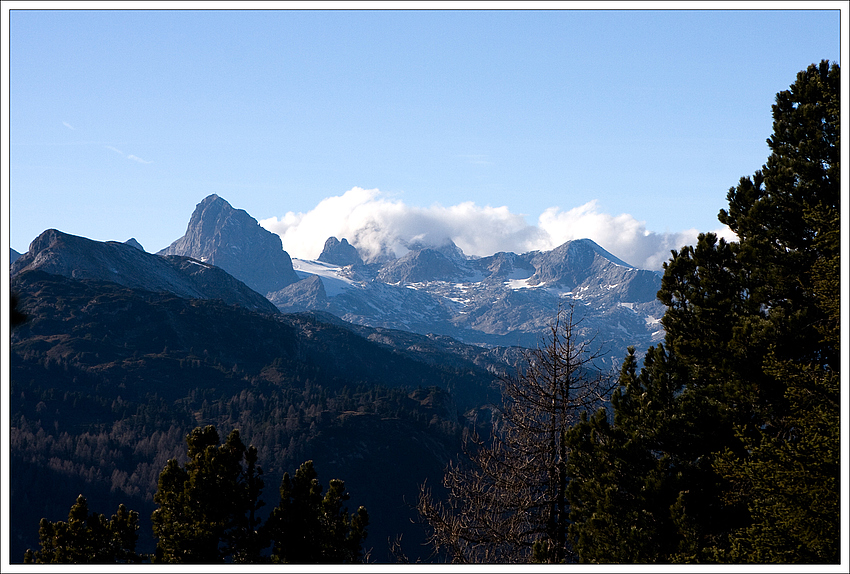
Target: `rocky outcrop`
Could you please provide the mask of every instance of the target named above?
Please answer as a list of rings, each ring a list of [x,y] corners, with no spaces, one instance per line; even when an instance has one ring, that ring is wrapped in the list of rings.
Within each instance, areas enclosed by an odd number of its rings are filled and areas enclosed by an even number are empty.
[[[221,268],[263,295],[286,287],[299,279],[293,269],[290,257],[284,250],[279,236],[261,227],[257,221],[243,210],[233,208],[227,201],[214,194],[207,197],[197,205],[190,219],[185,235],[158,254],[187,256]]]
[[[124,242],[126,244],[136,248],[142,251],[145,251],[142,245],[134,238],[131,238]]]
[[[521,256],[511,252],[500,252],[491,256],[482,258],[477,261],[478,266],[490,282],[511,280],[516,279],[524,279],[529,277],[536,272],[533,265],[527,261]]]
[[[334,237],[329,237],[325,243],[323,250],[318,259],[320,261],[340,266],[357,265],[363,265],[363,261],[360,256],[356,248],[349,244],[344,237],[341,241]]]
[[[634,269],[632,266],[620,260],[603,249],[589,239],[582,239],[566,242],[552,250],[535,255],[530,261],[536,271],[529,280],[529,284],[535,285],[540,284],[558,285],[566,287],[577,287],[602,270],[612,267],[620,267],[624,269]]]
[[[482,258],[469,258],[452,242],[437,248],[412,244],[407,255],[379,266],[334,268],[330,263],[312,267],[298,261],[299,268],[317,270],[323,280],[347,281],[344,287],[317,297],[313,294],[318,286],[303,280],[298,289],[290,288],[276,293],[273,301],[282,311],[311,310],[327,311],[356,324],[451,336],[463,342],[477,344],[535,346],[560,307],[573,306],[581,325],[578,329],[582,337],[603,340],[613,360],[621,360],[629,346],[635,346],[639,354],[664,336],[660,321],[665,309],[656,298],[661,276],[651,271],[638,269],[619,259],[589,239],[568,241],[550,251],[519,254],[503,252]]]
[[[324,311],[356,324],[448,336],[473,344],[535,346],[559,307],[574,306],[582,318],[582,328],[588,337],[596,335],[610,347],[612,356],[622,359],[628,346],[635,345],[639,354],[664,336],[660,320],[665,308],[655,297],[660,285],[660,274],[633,267],[589,239],[571,240],[549,251],[537,251],[520,254],[504,252],[481,258],[468,257],[448,238],[440,246],[411,242],[405,255],[366,261],[347,239],[328,238],[318,261],[297,261],[297,275],[277,236],[265,230],[246,212],[234,209],[224,200],[214,194],[201,201],[192,216],[185,236],[160,253],[179,253],[220,266],[267,297],[283,312]]]

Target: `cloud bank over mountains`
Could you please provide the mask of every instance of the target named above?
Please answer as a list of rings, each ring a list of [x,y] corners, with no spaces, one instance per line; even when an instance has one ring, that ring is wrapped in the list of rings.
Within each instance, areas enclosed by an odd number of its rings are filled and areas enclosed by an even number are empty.
[[[328,237],[345,238],[358,248],[365,261],[372,261],[391,253],[401,257],[414,245],[440,246],[451,240],[468,255],[487,256],[500,251],[522,253],[534,250],[549,250],[569,240],[589,238],[618,257],[639,268],[660,270],[670,256],[670,250],[695,243],[699,231],[693,229],[672,233],[658,233],[647,230],[644,223],[627,214],[614,216],[600,212],[595,200],[566,211],[553,207],[546,210],[539,216],[537,225],[528,224],[524,215],[512,213],[505,207],[480,206],[467,202],[447,207],[436,205],[425,208],[407,205],[401,200],[388,197],[377,189],[368,190],[356,187],[341,195],[324,199],[308,213],[289,212],[280,218],[273,217],[259,221],[262,226],[280,236],[285,250],[295,258],[317,259]],[[734,234],[727,228],[712,230],[728,239],[734,239]]]

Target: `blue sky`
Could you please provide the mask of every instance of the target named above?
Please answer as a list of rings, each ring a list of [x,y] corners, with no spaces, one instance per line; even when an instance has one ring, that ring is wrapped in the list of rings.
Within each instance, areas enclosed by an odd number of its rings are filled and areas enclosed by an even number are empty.
[[[640,266],[659,268],[662,255],[702,231],[719,230],[716,213],[725,206],[727,189],[762,166],[769,153],[765,141],[772,131],[771,104],[807,65],[825,59],[840,62],[840,18],[838,10],[274,11],[10,11],[9,162],[10,247],[22,252],[42,230],[53,228],[99,240],[137,239],[149,251],[159,251],[183,234],[194,206],[212,192],[245,210],[284,238],[284,247],[295,257],[317,257],[326,237],[345,234],[366,249],[380,241],[398,244],[419,236],[438,241],[445,234],[472,255],[546,248],[578,235],[589,236],[620,257]]]

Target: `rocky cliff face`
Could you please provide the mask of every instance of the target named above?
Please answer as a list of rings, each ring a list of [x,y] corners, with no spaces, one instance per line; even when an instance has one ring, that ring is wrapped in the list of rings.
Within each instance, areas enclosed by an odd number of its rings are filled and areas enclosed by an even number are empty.
[[[279,290],[299,280],[293,269],[290,257],[282,248],[281,240],[277,235],[262,228],[256,220],[243,210],[235,209],[226,201],[213,193],[198,204],[190,219],[185,235],[160,252],[159,255],[176,255],[187,256],[220,267],[262,295]]]
[[[325,243],[323,250],[318,259],[320,261],[341,266],[354,265],[363,265],[363,261],[360,256],[356,248],[349,244],[344,237],[341,241],[334,237],[330,237]]]
[[[131,244],[115,242],[100,242],[50,229],[44,232],[31,243],[29,251],[11,265],[11,277],[29,270],[37,270],[74,279],[106,281],[134,289],[156,292],[167,292],[189,299],[220,299],[230,304],[239,305],[250,310],[277,314],[278,310],[265,298],[219,268],[190,258],[177,256],[163,257],[147,253]]]

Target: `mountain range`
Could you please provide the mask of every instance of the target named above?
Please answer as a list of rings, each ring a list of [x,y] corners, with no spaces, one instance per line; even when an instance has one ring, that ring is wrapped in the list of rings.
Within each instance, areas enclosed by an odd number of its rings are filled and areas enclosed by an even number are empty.
[[[38,236],[30,245],[29,250],[12,263],[10,272],[12,277],[26,270],[37,270],[74,279],[88,279],[106,281],[132,288],[155,292],[168,292],[184,298],[203,299],[221,299],[228,303],[240,305],[248,309],[270,313],[279,312],[268,300],[220,268],[189,257],[175,256],[156,256],[143,251],[137,243],[100,242],[50,229]]]
[[[579,332],[603,343],[612,361],[621,359],[630,344],[641,352],[664,337],[660,319],[665,309],[655,297],[661,283],[659,273],[633,267],[588,239],[569,241],[552,250],[523,253],[500,252],[486,257],[468,257],[450,240],[440,246],[411,245],[404,256],[367,264],[347,238],[329,237],[318,260],[290,259],[276,235],[260,227],[256,220],[218,196],[210,195],[195,207],[185,234],[159,255],[178,255],[217,265],[267,297],[281,312],[324,311],[359,325],[445,335],[466,343],[493,346],[534,346],[560,306],[573,305],[582,321]]]
[[[570,241],[551,251],[469,257],[450,241],[440,246],[411,245],[404,256],[366,263],[348,240],[329,237],[318,260],[291,259],[277,236],[215,194],[199,202],[183,237],[158,254],[148,253],[136,240],[99,242],[49,229],[34,239],[27,252],[11,262],[11,288],[28,320],[11,334],[11,480],[12,558],[37,545],[38,519],[63,520],[76,495],[84,491],[97,512],[110,513],[122,502],[140,511],[144,531],[151,511],[158,473],[168,458],[183,456],[183,439],[194,426],[214,423],[223,434],[236,427],[257,450],[266,475],[266,502],[273,507],[280,477],[310,457],[323,479],[343,477],[354,504],[365,504],[374,518],[369,537],[377,560],[389,561],[388,539],[401,534],[410,559],[427,557],[411,506],[423,481],[438,489],[444,464],[458,456],[464,427],[486,423],[498,398],[494,382],[522,364],[523,346],[534,346],[560,306],[572,305],[581,321],[580,334],[604,343],[611,363],[622,358],[626,344],[644,348],[661,336],[661,306],[654,298],[661,280],[656,273],[632,267],[589,240]],[[149,551],[154,543],[143,531],[140,547]]]

